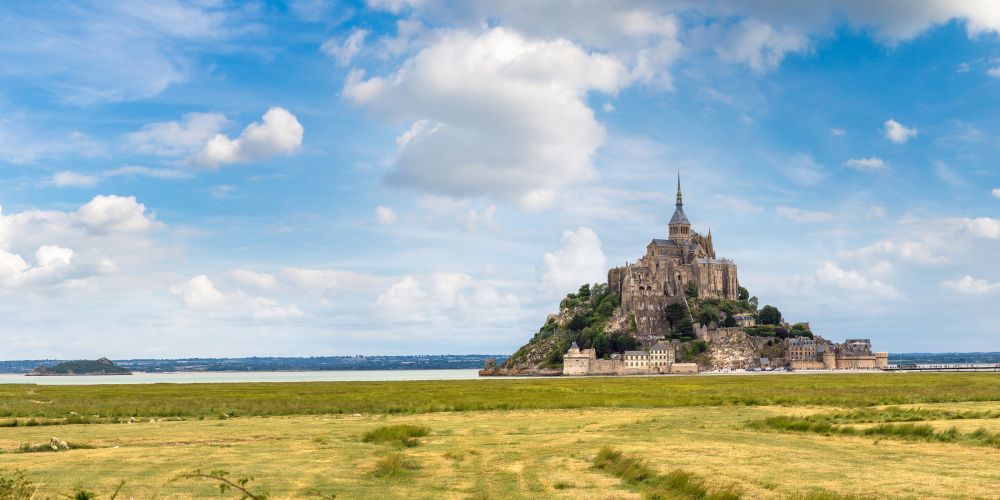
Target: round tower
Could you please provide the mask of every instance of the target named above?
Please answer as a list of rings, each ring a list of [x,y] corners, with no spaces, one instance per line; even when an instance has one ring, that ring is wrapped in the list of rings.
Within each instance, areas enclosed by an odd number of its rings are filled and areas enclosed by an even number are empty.
[[[681,190],[680,177],[678,172],[676,203],[676,209],[669,223],[669,239],[676,240],[687,241],[691,239],[691,225],[683,210],[682,194]]]

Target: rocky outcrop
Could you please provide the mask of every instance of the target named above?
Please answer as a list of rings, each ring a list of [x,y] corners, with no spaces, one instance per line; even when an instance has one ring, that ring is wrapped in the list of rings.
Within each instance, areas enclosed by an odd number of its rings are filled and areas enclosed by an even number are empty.
[[[727,331],[717,336],[711,344],[707,352],[708,365],[701,368],[709,370],[721,370],[744,369],[750,367],[760,367],[759,360],[760,354],[751,337],[742,331]]]

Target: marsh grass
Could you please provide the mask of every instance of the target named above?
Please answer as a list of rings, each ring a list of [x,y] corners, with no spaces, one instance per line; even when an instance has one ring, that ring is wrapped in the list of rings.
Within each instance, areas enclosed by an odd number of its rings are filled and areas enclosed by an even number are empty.
[[[603,446],[594,459],[594,467],[621,479],[628,485],[639,489],[645,498],[652,500],[670,499],[739,500],[743,495],[734,487],[714,491],[709,489],[705,482],[690,472],[678,469],[673,470],[664,475],[657,474],[644,459],[627,455],[609,446]]]
[[[21,444],[17,451],[20,453],[55,452],[64,452],[76,449],[94,449],[98,447],[87,443],[69,442],[65,443],[70,447],[67,449],[54,450],[49,442],[44,443],[21,443]],[[0,497],[1,500],[4,497]]]
[[[405,476],[409,473],[420,469],[419,464],[414,460],[405,456],[401,453],[392,453],[381,458],[377,461],[371,472],[371,476],[382,479],[398,479]]]
[[[870,417],[868,412],[859,413],[856,422],[843,414],[822,414],[805,417],[787,416],[776,416],[750,422],[747,426],[753,429],[768,429],[781,431],[882,438],[901,440],[952,443],[959,443],[1000,448],[1000,433],[992,433],[983,428],[967,433],[963,433],[953,426],[943,430],[937,430],[933,425],[916,423],[923,420],[939,420],[944,415],[955,415],[954,419],[975,418],[999,418],[990,416],[986,417],[969,417],[968,414],[985,415],[992,415],[998,412],[961,412],[919,411],[914,413],[907,413],[913,420],[898,422],[886,422],[865,428],[855,427],[849,424],[862,423],[871,423],[878,420]],[[894,409],[885,409],[888,418],[900,414]]]
[[[418,437],[423,437],[429,434],[430,430],[428,427],[408,424],[398,424],[379,427],[363,434],[361,438],[362,442],[389,445],[399,447],[414,447],[420,444]]]
[[[596,407],[643,408],[710,406],[831,406],[860,409],[880,405],[943,403],[958,401],[1000,401],[1000,373],[944,373],[896,374],[870,373],[862,374],[817,374],[758,376],[571,378],[439,381],[189,384],[153,384],[138,392],[128,386],[108,385],[84,386],[39,386],[27,384],[4,384],[0,389],[0,418],[62,419],[74,412],[80,415],[101,415],[103,419],[119,419],[142,414],[147,417],[220,418],[254,416],[341,414],[402,414],[486,410],[565,409]],[[42,406],[37,400],[52,401]]]

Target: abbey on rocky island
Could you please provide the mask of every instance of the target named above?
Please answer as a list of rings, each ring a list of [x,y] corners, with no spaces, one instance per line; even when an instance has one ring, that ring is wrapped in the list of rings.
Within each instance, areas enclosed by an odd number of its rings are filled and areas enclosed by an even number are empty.
[[[608,274],[608,283],[611,289],[620,299],[623,313],[635,315],[636,333],[640,338],[654,338],[666,335],[671,327],[666,311],[668,304],[679,302],[686,304],[685,289],[690,283],[695,287],[699,298],[737,299],[739,288],[736,265],[732,260],[716,258],[711,231],[705,236],[693,231],[690,222],[684,212],[680,180],[678,175],[675,211],[669,223],[669,239],[653,239],[647,246],[646,255],[634,263],[611,269]]]

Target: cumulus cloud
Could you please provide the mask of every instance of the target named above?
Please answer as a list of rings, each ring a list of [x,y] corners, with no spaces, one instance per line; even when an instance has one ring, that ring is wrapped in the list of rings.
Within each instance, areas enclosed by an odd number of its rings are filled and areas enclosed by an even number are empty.
[[[493,28],[480,33],[449,32],[407,61],[402,69],[391,76],[365,78],[360,70],[352,72],[343,90],[344,99],[367,107],[387,119],[410,121],[411,127],[398,137],[394,171],[387,176],[388,183],[456,197],[492,196],[526,204],[538,204],[539,194],[553,191],[569,184],[589,180],[597,175],[591,162],[596,150],[605,140],[605,128],[597,122],[585,99],[590,91],[614,93],[629,81],[627,69],[613,57],[587,50],[567,40],[534,40],[503,28]]]
[[[754,71],[760,73],[776,68],[788,53],[806,51],[810,46],[809,39],[803,34],[791,29],[779,29],[754,19],[743,19],[730,29],[725,37],[724,42],[716,47],[716,51],[722,59],[727,61],[745,63]]]
[[[820,211],[808,211],[793,207],[781,206],[776,207],[775,211],[778,216],[791,221],[801,223],[812,223],[832,221],[834,217],[832,213]]]
[[[976,279],[969,275],[966,275],[960,279],[945,281],[940,284],[945,288],[963,294],[974,295],[982,295],[1000,290],[1000,283],[991,283],[983,279]]]
[[[845,162],[845,165],[855,170],[871,172],[876,171],[883,171],[888,169],[888,165],[880,158],[874,157],[869,158],[864,158],[850,159]]]
[[[155,122],[144,126],[139,130],[126,135],[126,140],[135,151],[162,156],[186,156],[203,147],[205,143],[215,136],[229,121],[223,113],[193,113],[184,114],[180,121]]]
[[[170,288],[170,292],[178,298],[187,310],[216,316],[240,318],[245,317],[260,320],[284,320],[302,317],[304,314],[295,304],[283,305],[273,299],[257,296],[251,296],[240,291],[225,293],[219,290],[211,279],[205,275],[197,275],[186,281]]]
[[[897,299],[903,296],[895,287],[877,280],[866,278],[857,272],[843,269],[836,262],[825,262],[816,272],[816,278],[818,283],[831,286],[845,290],[884,299]]]
[[[344,67],[350,64],[353,59],[361,50],[364,44],[368,31],[363,29],[358,29],[353,31],[351,35],[341,42],[332,39],[328,40],[322,44],[321,49],[324,53],[336,60],[338,66]]]
[[[222,134],[217,134],[208,141],[193,159],[194,163],[211,168],[215,168],[223,164],[253,162],[263,160],[278,154],[289,154],[294,152],[301,146],[304,129],[295,116],[284,108],[272,107],[264,115],[261,123],[255,122],[247,126],[236,140]]]
[[[545,253],[537,271],[540,290],[544,296],[560,297],[586,283],[602,282],[606,280],[606,259],[600,239],[592,229],[580,226],[576,231],[568,230],[563,233],[558,250]]]
[[[916,128],[907,127],[893,119],[889,119],[884,122],[884,135],[893,143],[901,144],[906,142],[917,135],[918,131]]]
[[[375,214],[376,220],[379,224],[392,224],[398,221],[398,214],[391,208],[382,206],[378,206],[375,210]]]
[[[90,230],[98,233],[119,232],[138,232],[145,231],[151,228],[154,222],[154,217],[146,215],[144,205],[137,202],[134,196],[125,197],[113,195],[97,195],[89,202],[80,208],[76,213],[76,220]]]
[[[381,309],[390,313],[390,317],[398,321],[439,322],[453,320],[463,322],[481,322],[491,315],[516,315],[519,305],[516,295],[505,290],[497,284],[489,281],[477,280],[468,274],[449,272],[437,272],[425,277],[406,276],[394,283],[383,293],[376,298],[375,305]]]
[[[992,195],[995,199],[996,198],[1000,199],[1000,188],[996,188],[992,190]]]

